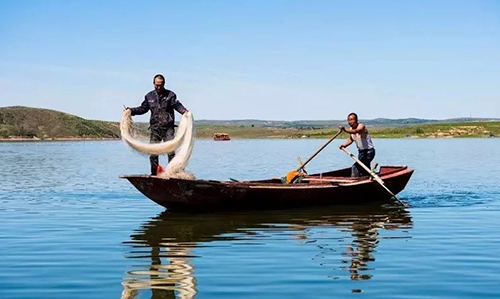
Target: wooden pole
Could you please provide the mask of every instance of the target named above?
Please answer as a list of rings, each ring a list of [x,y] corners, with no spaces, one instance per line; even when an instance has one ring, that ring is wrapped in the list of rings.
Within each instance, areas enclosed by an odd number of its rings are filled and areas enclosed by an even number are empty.
[[[296,171],[299,172],[320,152],[330,143],[337,137],[342,133],[342,130],[338,130],[340,131],[335,135],[312,155],[309,159],[300,166]]]
[[[394,193],[387,188],[384,183],[382,179],[364,164],[356,157],[345,148],[342,148],[343,151],[347,154],[356,162],[361,166],[378,182],[391,196],[401,204],[404,205],[404,203],[397,198]]]

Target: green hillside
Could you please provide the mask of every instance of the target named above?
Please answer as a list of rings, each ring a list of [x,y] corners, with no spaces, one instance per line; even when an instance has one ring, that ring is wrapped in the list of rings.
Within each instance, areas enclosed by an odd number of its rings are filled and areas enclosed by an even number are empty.
[[[0,138],[34,138],[43,139],[76,138],[119,138],[120,134],[119,126],[117,122],[113,122],[89,120],[73,115],[53,110],[15,106],[13,107],[6,107],[0,108]]]

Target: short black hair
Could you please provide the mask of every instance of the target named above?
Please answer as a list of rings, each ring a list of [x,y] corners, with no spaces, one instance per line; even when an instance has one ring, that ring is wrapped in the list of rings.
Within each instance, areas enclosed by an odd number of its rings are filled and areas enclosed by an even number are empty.
[[[158,74],[154,76],[153,81],[153,83],[155,79],[159,78],[163,80],[164,83],[165,81],[165,79],[163,75],[159,74]]]
[[[349,116],[353,115],[356,119],[357,122],[358,120],[358,115],[355,113],[353,112],[349,114],[348,117],[349,119]]]

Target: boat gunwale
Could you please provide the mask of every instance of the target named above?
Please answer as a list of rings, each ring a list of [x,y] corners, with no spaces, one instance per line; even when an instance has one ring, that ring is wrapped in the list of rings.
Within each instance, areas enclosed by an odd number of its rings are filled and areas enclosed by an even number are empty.
[[[156,179],[170,181],[173,183],[183,182],[193,184],[208,184],[214,186],[226,188],[245,188],[256,189],[260,188],[265,189],[304,189],[327,188],[333,188],[366,184],[374,182],[374,180],[370,177],[352,178],[353,182],[347,182],[335,181],[335,178],[350,178],[348,177],[321,176],[326,181],[319,180],[312,184],[288,184],[267,182],[263,182],[263,180],[245,181],[229,181],[207,180],[201,179],[195,180],[191,180],[175,178],[165,178],[149,175],[121,175],[118,177],[127,179],[132,178],[143,178]],[[381,167],[396,168],[378,176],[383,180],[389,179],[403,175],[414,170],[409,168],[405,165],[401,166],[394,166],[388,165]],[[308,175],[310,177],[320,177],[321,173]]]

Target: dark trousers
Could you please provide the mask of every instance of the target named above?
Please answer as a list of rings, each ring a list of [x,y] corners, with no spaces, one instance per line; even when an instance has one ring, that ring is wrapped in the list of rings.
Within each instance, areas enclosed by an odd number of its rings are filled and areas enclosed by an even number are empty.
[[[375,155],[375,149],[367,149],[365,150],[359,150],[358,155],[358,159],[365,165],[370,169],[371,169],[370,162],[374,159]],[[356,162],[357,163],[353,164],[352,169],[351,176],[354,177],[366,176],[370,174],[360,165]]]
[[[164,141],[168,141],[174,139],[175,133],[174,127],[151,127],[150,143],[158,143]],[[159,159],[157,155],[151,155],[150,157],[151,171],[151,175],[157,175],[157,170],[159,163]],[[168,154],[168,163],[174,158],[175,154],[176,153]]]

